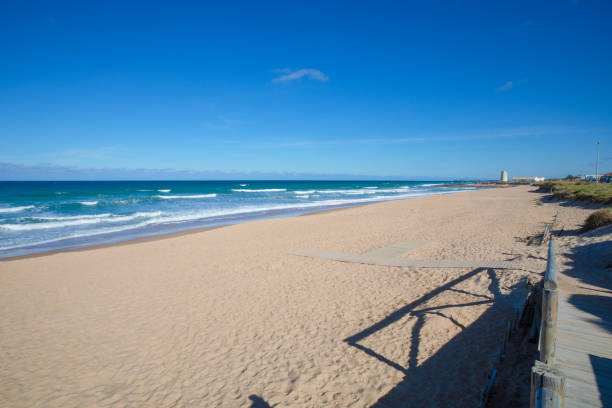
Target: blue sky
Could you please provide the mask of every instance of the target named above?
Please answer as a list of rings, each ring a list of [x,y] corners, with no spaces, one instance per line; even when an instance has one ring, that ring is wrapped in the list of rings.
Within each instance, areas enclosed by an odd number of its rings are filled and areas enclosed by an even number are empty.
[[[0,178],[66,178],[111,178],[118,173],[137,178],[146,170],[161,177],[272,176],[288,177],[364,175],[415,178],[497,178],[502,168],[514,176],[564,176],[570,173],[594,173],[595,141],[601,141],[601,170],[612,171],[612,2],[559,0],[548,2],[519,1],[377,2],[69,2],[15,2],[4,4],[0,16],[0,137]]]

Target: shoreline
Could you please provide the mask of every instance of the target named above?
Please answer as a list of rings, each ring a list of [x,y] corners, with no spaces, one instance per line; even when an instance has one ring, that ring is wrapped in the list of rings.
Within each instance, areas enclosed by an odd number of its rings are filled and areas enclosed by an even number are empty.
[[[60,253],[81,252],[92,250],[116,247],[121,246],[168,239],[185,235],[194,234],[220,228],[223,228],[232,225],[232,224],[218,226],[204,227],[154,235],[143,237],[128,239],[120,241],[102,244],[96,244],[88,246],[78,247],[73,247],[49,250],[27,254],[0,258],[0,262],[7,262],[32,258],[44,257]]]
[[[236,219],[245,218],[241,221],[221,223],[208,226],[190,227],[185,224],[185,227],[175,231],[153,233],[149,235],[130,237],[131,230],[124,232],[104,234],[100,234],[101,236],[108,235],[110,242],[102,242],[90,244],[80,244],[76,243],[62,248],[53,248],[36,251],[37,247],[48,245],[53,246],[53,243],[28,246],[17,248],[15,250],[32,248],[33,252],[19,255],[5,256],[0,256],[0,262],[5,262],[32,257],[38,257],[73,251],[82,251],[90,249],[95,249],[167,239],[187,234],[203,232],[214,229],[256,221],[280,218],[288,218],[313,215],[382,203],[393,201],[400,201],[432,196],[451,194],[469,191],[474,191],[480,188],[476,188],[473,190],[466,190],[451,192],[437,193],[421,196],[368,202],[344,204],[337,207],[325,207],[292,211],[275,213],[273,212],[267,215],[263,215],[247,216],[237,215]],[[165,225],[155,226],[161,230],[170,226]],[[91,238],[95,239],[96,235],[81,237],[84,238]],[[64,240],[75,240],[75,238],[65,238]],[[121,236],[127,237],[122,240]],[[113,237],[119,238],[114,241]],[[192,223],[198,223],[197,220]]]
[[[134,238],[108,243],[96,244],[80,247],[71,247],[60,249],[47,250],[28,254],[5,257],[0,257],[0,262],[7,262],[32,258],[44,257],[62,253],[78,252],[123,246],[156,241],[170,239],[186,235],[196,234],[212,230],[230,227],[231,226],[250,222],[267,220],[277,218],[305,217],[334,212],[341,211],[356,207],[372,205],[381,203],[364,203],[344,207],[327,209],[319,211],[315,211],[304,214],[293,215],[285,217],[263,218],[250,220],[238,223],[233,223],[221,225],[188,229],[142,237]],[[409,200],[409,197],[404,200]]]

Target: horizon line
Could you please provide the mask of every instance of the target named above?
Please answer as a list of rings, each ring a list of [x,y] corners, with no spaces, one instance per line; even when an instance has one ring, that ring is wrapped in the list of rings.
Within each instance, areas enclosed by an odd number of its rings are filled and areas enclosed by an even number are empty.
[[[269,179],[187,179],[30,179],[26,180],[8,179],[0,179],[0,182],[94,182],[98,181],[103,182],[124,182],[147,181],[208,181],[221,182],[244,181],[256,182],[269,181],[425,181],[436,182],[471,181],[497,181],[496,179],[474,178],[456,178],[452,179],[440,178],[386,178],[383,177],[379,178],[356,178],[334,179],[330,178],[316,179],[305,178],[285,179],[277,179],[273,178]]]

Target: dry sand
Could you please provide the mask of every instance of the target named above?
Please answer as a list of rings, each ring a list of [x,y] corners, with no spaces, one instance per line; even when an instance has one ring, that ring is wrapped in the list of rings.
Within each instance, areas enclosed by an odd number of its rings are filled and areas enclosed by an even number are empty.
[[[163,406],[216,407],[273,406],[336,407],[400,406],[475,406],[500,347],[512,304],[523,295],[526,277],[539,279],[545,263],[546,246],[527,245],[525,240],[540,233],[558,210],[560,224],[573,231],[584,219],[589,209],[539,202],[541,195],[524,186],[510,189],[484,190],[382,203],[302,217],[257,221],[158,240],[0,262],[0,405],[4,407]],[[292,251],[308,248],[360,254],[407,239],[431,242],[405,255],[416,259],[517,260],[529,265],[532,271],[508,270],[399,268],[346,263],[293,256]]]

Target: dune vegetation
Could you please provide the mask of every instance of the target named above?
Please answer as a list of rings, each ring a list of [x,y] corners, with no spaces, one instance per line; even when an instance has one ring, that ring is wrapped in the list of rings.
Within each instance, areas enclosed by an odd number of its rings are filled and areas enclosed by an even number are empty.
[[[539,184],[541,190],[552,193],[552,197],[585,202],[592,203],[612,204],[612,183],[575,182],[567,181],[546,181]]]
[[[602,209],[595,211],[590,215],[587,218],[582,229],[582,232],[586,232],[606,225],[612,224],[612,208],[602,208]]]

